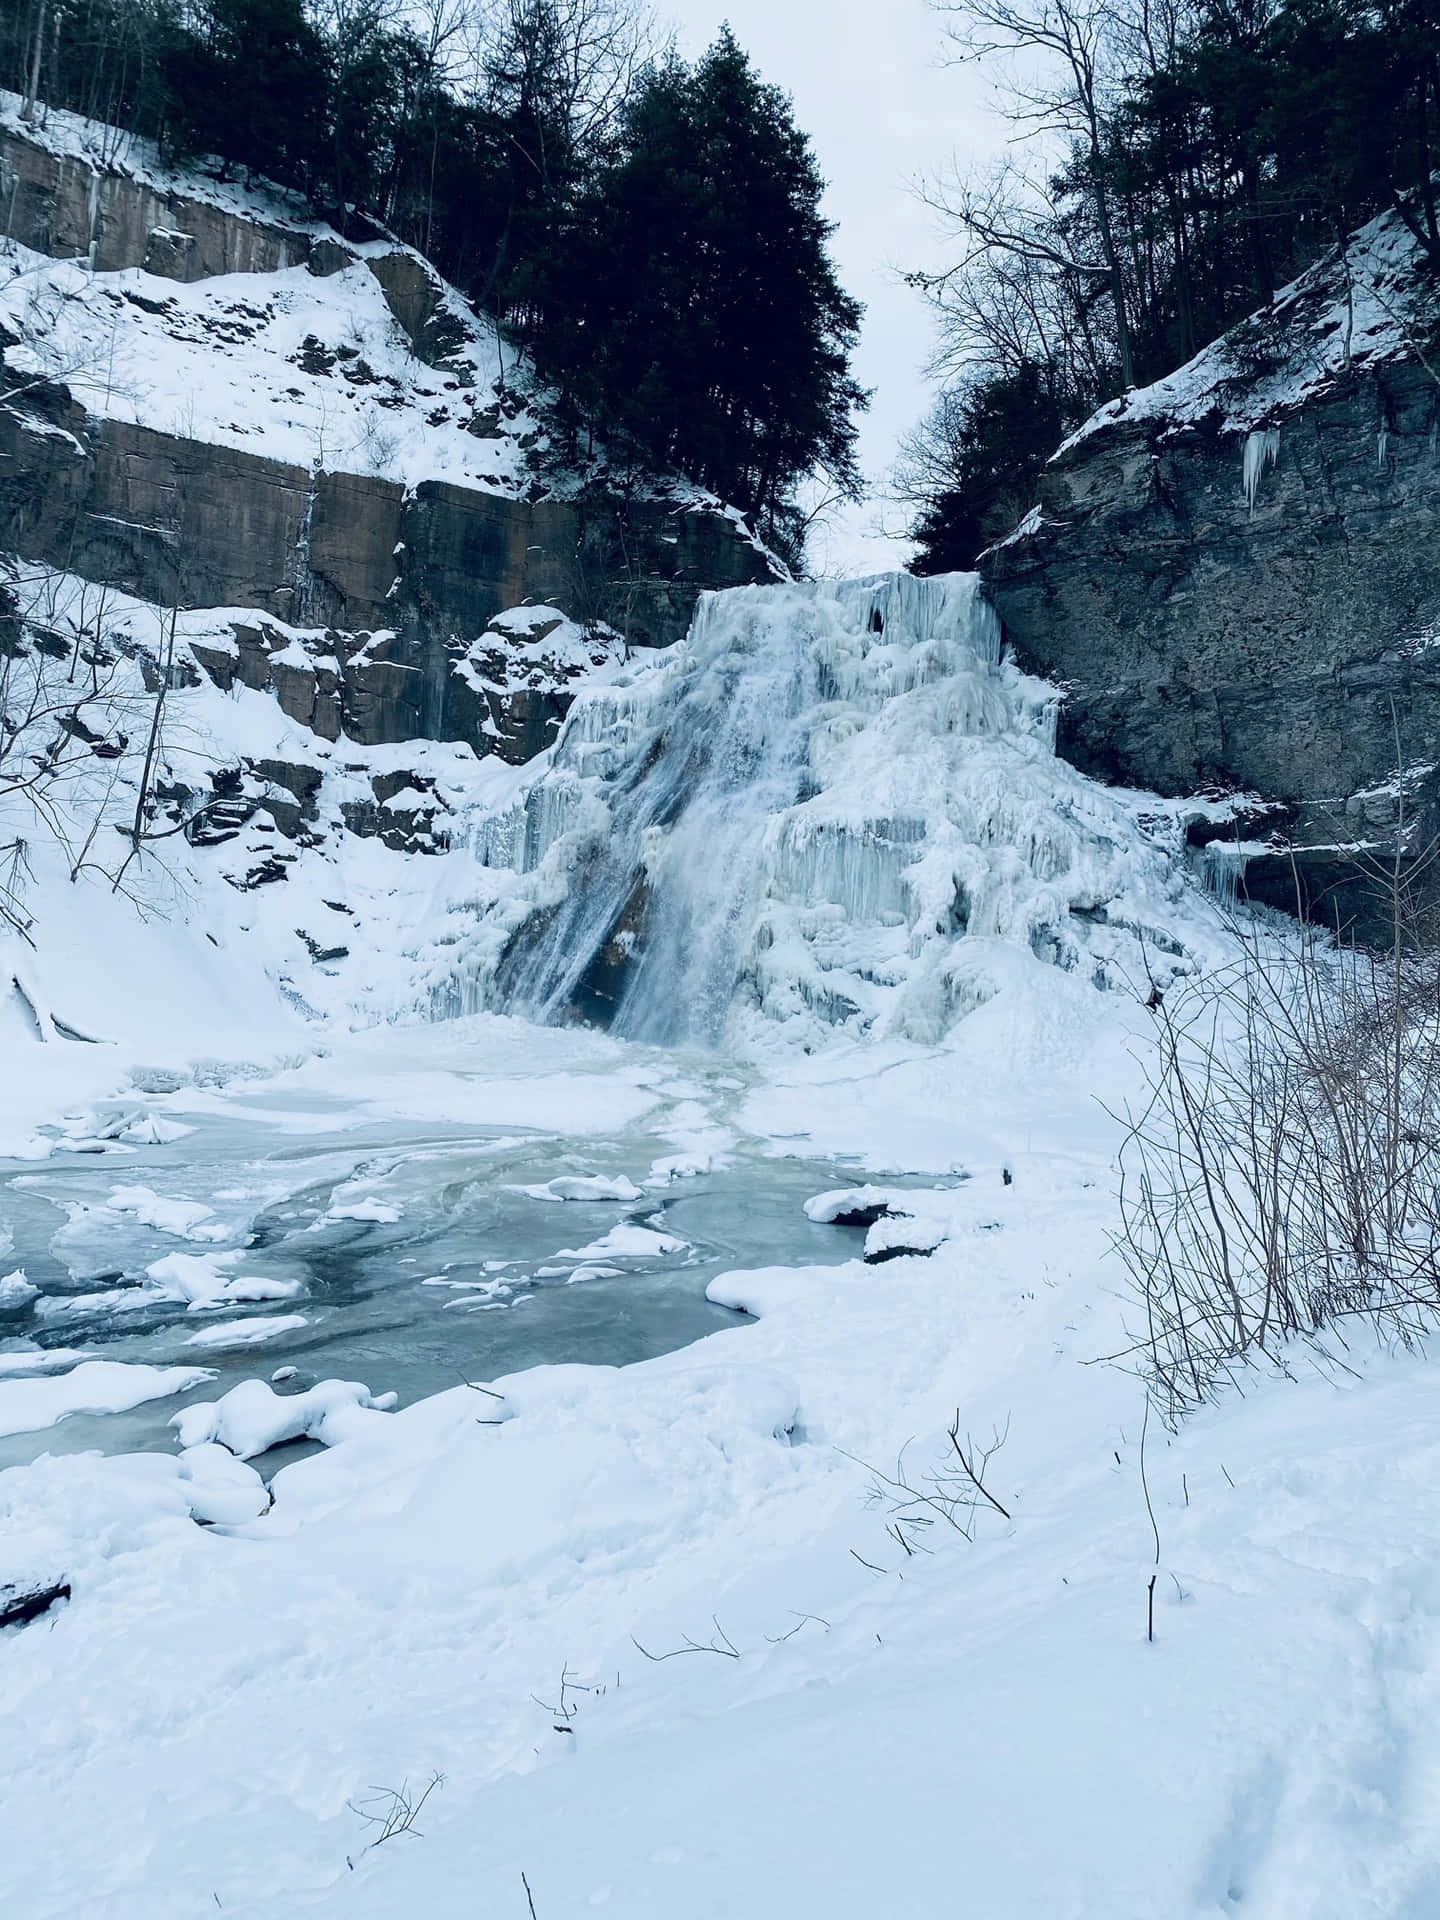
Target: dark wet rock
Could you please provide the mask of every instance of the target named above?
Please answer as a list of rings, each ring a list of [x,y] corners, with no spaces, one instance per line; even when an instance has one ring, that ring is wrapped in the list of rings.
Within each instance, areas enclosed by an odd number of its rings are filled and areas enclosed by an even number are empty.
[[[67,1580],[27,1581],[0,1584],[0,1628],[25,1625],[40,1617],[60,1602],[71,1598],[71,1585]]]

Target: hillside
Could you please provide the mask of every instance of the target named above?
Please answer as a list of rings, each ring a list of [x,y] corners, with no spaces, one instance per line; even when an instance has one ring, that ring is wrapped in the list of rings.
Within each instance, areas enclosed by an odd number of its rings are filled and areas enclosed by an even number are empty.
[[[323,655],[394,645],[425,678],[424,714],[388,709],[386,687],[359,688],[350,725],[360,738],[470,737],[473,713],[449,710],[455,666],[508,608],[541,602],[639,645],[678,639],[700,590],[771,576],[772,566],[720,504],[680,481],[610,472],[602,453],[584,471],[556,469],[534,407],[546,398],[484,320],[415,253],[383,238],[353,246],[275,196],[165,171],[144,147],[65,114],[50,114],[42,135],[18,124],[15,96],[4,96],[0,151],[7,181],[8,246],[0,304],[8,396],[0,410],[0,546],[163,605],[255,608],[299,628],[336,630]],[[545,683],[552,727],[565,703],[563,676]]]

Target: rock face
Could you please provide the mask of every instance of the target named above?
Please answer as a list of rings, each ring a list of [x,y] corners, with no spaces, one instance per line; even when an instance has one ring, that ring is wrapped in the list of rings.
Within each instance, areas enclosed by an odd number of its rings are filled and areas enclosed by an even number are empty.
[[[1278,804],[1259,825],[1275,839],[1270,858],[1257,842],[1247,877],[1251,892],[1294,906],[1293,845],[1313,891],[1346,888],[1346,915],[1358,910],[1333,850],[1356,842],[1383,857],[1400,831],[1412,850],[1440,828],[1440,388],[1427,342],[1435,335],[1436,299],[1397,221],[1380,220],[1350,243],[1348,267],[1324,261],[1260,315],[1166,381],[1106,408],[1049,463],[1037,507],[1011,537],[982,557],[981,569],[1010,639],[1028,666],[1061,680],[1069,690],[1060,725],[1060,750],[1088,772],[1174,794],[1212,787],[1248,790]]]
[[[729,516],[701,501],[596,491],[550,498],[435,479],[408,486],[331,460],[307,468],[245,449],[86,410],[62,381],[17,380],[0,412],[0,548],[165,605],[252,610],[305,632],[311,663],[298,662],[290,635],[262,639],[264,623],[234,623],[238,665],[219,656],[213,669],[274,690],[290,712],[329,739],[343,731],[369,745],[415,738],[455,739],[520,760],[548,745],[568,704],[575,649],[547,679],[544,658],[527,658],[520,676],[466,666],[511,644],[495,616],[537,603],[613,644],[664,645],[684,635],[700,591],[772,578],[770,563]],[[317,277],[367,267],[418,361],[437,369],[443,398],[466,383],[451,355],[476,329],[459,299],[418,255],[384,242],[351,247],[332,234],[217,183],[198,184],[65,148],[66,129],[54,136],[0,124],[0,210],[10,239],[56,258],[82,257],[100,274],[129,268],[187,284],[222,274],[271,275],[302,266]],[[113,306],[160,313],[167,303],[123,282]],[[470,429],[484,445],[500,437],[499,409],[477,410]],[[0,348],[21,344],[0,330]]]
[[[226,273],[270,272],[308,262],[315,240],[300,221],[285,219],[278,202],[274,220],[230,210],[221,198],[207,198],[139,176],[97,154],[90,156],[65,151],[61,142],[47,143],[45,131],[0,127],[0,204],[5,210],[5,237],[53,257],[86,256],[97,272],[137,266],[181,283]],[[117,131],[112,135],[117,151],[132,144]]]
[[[663,645],[683,636],[700,591],[770,577],[760,554],[720,512],[607,496],[528,502],[442,482],[423,482],[413,490],[372,476],[304,470],[240,451],[88,415],[61,391],[28,395],[24,413],[0,409],[0,547],[166,605],[255,608],[294,626],[396,636],[407,675],[407,696],[366,730],[376,738],[455,737],[445,710],[448,668],[502,611],[538,600],[583,623],[604,622],[635,646]]]

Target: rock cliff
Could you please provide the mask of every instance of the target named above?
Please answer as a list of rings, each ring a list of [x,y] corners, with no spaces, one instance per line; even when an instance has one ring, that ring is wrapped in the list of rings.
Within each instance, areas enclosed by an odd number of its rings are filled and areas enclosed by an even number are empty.
[[[1011,642],[1026,664],[1066,684],[1060,748],[1086,771],[1175,794],[1216,787],[1260,796],[1244,827],[1250,893],[1293,907],[1296,857],[1310,903],[1364,919],[1366,889],[1349,856],[1390,857],[1399,838],[1412,853],[1440,829],[1440,360],[1434,352],[1440,297],[1402,223],[1383,217],[1175,376],[1105,407],[1050,461],[1035,510],[980,565]]]
[[[366,744],[432,737],[523,760],[549,743],[592,646],[661,645],[682,636],[700,591],[773,577],[773,567],[733,515],[680,481],[624,486],[602,466],[587,476],[537,477],[531,457],[545,442],[527,379],[490,326],[418,256],[383,237],[346,242],[279,196],[165,169],[109,131],[59,115],[39,129],[19,124],[12,97],[0,96],[0,348],[0,548],[164,606],[253,610],[212,664],[275,691],[295,719]],[[514,610],[537,611],[566,644],[546,648]]]

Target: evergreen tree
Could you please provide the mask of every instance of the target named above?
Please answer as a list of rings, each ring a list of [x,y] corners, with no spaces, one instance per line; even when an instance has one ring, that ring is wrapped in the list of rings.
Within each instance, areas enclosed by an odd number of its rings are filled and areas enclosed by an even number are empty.
[[[853,413],[865,401],[848,368],[862,310],[841,289],[826,248],[831,229],[819,210],[823,184],[807,139],[795,125],[787,96],[761,81],[727,29],[693,69],[672,56],[650,72],[623,116],[614,150],[533,266],[534,344],[543,367],[559,377],[581,415],[609,434],[624,436],[650,461],[678,466],[767,525],[776,522],[798,479],[818,468],[848,491],[856,487]]]
[[[917,512],[911,531],[919,547],[910,568],[920,574],[972,569],[981,550],[1010,531],[1031,503],[1036,478],[1063,431],[1062,413],[1039,368],[1031,366],[977,381],[942,395],[925,424],[906,442],[898,475],[902,495]]]
[[[329,56],[321,36],[305,14],[303,0],[208,0],[205,13],[191,31],[178,36],[168,55],[168,144],[179,153],[215,152],[256,176],[265,175],[297,188],[310,185],[322,157],[329,100]]]

